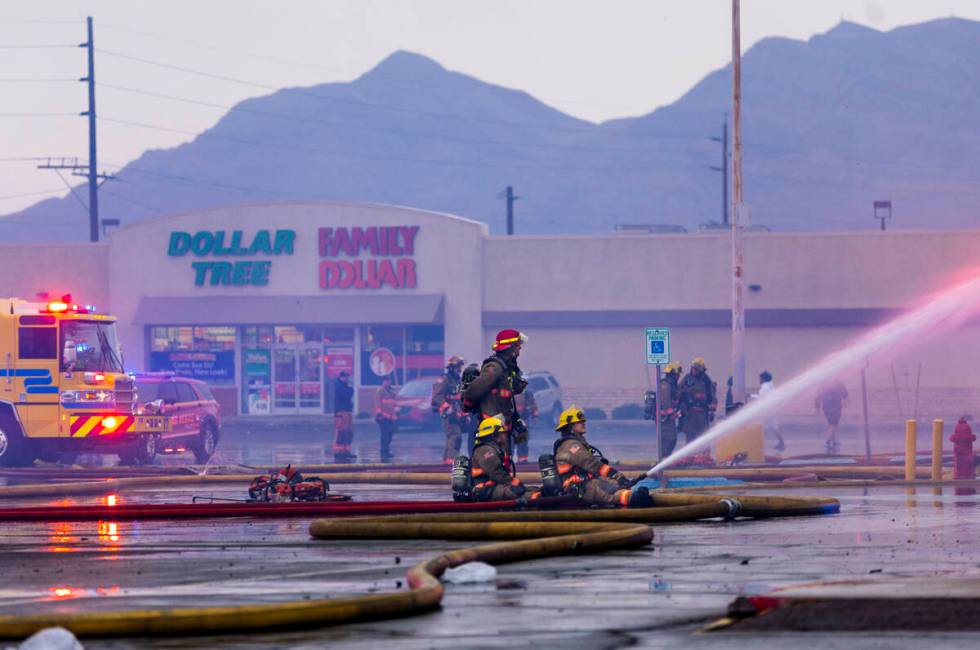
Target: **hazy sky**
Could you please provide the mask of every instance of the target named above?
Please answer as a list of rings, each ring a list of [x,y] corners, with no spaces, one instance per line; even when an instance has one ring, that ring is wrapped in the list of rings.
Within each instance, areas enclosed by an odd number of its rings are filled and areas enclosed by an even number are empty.
[[[95,18],[96,56],[99,115],[198,132],[214,124],[223,110],[153,98],[108,86],[113,85],[227,105],[264,92],[253,87],[210,79],[112,56],[108,51],[280,87],[354,79],[393,51],[403,49],[425,54],[448,67],[496,84],[521,89],[568,113],[594,121],[646,113],[679,97],[707,73],[730,60],[730,0],[13,0],[3,0],[0,15],[0,142],[0,215],[64,191],[55,172],[36,170],[34,161],[10,160],[23,156],[87,156],[86,119],[75,114],[86,107],[85,86],[75,80],[85,73],[85,51],[76,47],[25,49],[23,45],[74,45],[84,40],[86,14]],[[763,37],[776,35],[804,39],[827,30],[843,18],[882,30],[950,15],[980,20],[980,0],[742,0],[743,51]],[[109,172],[150,148],[168,148],[192,137],[109,122],[99,122],[100,157]],[[64,81],[20,83],[10,79],[53,79]]]

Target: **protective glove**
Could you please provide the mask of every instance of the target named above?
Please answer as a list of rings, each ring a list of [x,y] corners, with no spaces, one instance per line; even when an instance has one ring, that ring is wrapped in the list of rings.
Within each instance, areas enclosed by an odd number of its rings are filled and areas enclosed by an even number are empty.
[[[512,490],[520,497],[523,496],[526,491],[526,487],[522,484],[517,484],[512,486]]]

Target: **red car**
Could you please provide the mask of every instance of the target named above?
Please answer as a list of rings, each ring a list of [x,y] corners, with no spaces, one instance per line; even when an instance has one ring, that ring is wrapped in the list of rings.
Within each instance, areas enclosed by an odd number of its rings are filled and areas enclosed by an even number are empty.
[[[141,373],[135,374],[137,413],[158,413],[169,417],[169,427],[158,439],[150,436],[142,447],[119,454],[122,464],[150,464],[158,453],[173,454],[191,451],[199,464],[205,464],[215,452],[220,435],[220,408],[205,382],[168,373]]]
[[[439,378],[438,376],[426,376],[408,381],[398,392],[396,397],[398,426],[417,426],[423,428],[439,428],[439,419],[432,409],[432,387]]]

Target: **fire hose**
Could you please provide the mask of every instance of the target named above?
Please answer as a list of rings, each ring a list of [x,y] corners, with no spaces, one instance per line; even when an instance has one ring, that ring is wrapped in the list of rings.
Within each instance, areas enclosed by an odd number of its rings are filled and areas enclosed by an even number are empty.
[[[839,507],[837,500],[816,498],[739,497],[674,494],[656,496],[662,507],[635,509],[608,509],[496,512],[462,512],[316,520],[310,524],[310,534],[317,539],[415,539],[502,540],[495,543],[447,552],[412,566],[407,573],[409,590],[392,593],[235,606],[136,610],[121,612],[63,613],[20,615],[0,615],[0,638],[23,638],[45,627],[62,626],[79,636],[90,637],[215,634],[340,624],[356,621],[419,614],[439,607],[444,591],[439,578],[446,569],[477,560],[498,564],[575,552],[594,552],[647,545],[654,539],[650,523],[718,518],[792,516],[835,512]]]

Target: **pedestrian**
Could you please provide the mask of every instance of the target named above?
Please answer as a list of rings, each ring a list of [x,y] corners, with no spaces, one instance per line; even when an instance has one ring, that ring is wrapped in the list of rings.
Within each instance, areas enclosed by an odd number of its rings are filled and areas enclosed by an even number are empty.
[[[382,386],[377,390],[375,401],[375,419],[379,427],[380,437],[380,460],[384,463],[390,462],[391,458],[390,446],[393,435],[397,428],[397,394],[392,385],[390,377],[385,377],[382,382]]]
[[[705,359],[698,357],[692,361],[688,374],[684,376],[679,385],[681,416],[681,430],[685,434],[686,442],[690,443],[705,431],[713,420],[717,404],[715,392],[715,384],[707,374]]]
[[[775,447],[776,451],[783,452],[786,447],[785,442],[780,431],[778,417],[775,412],[770,412],[764,422],[764,431],[775,436],[777,440]],[[765,370],[759,374],[760,387],[755,397],[763,398],[775,389],[772,375],[769,371]]]
[[[517,361],[527,337],[515,329],[506,329],[497,333],[492,348],[492,355],[483,362],[479,374],[467,387],[463,394],[463,408],[478,415],[482,420],[489,417],[500,417],[506,430],[512,436],[507,450],[509,454],[514,443],[521,443],[527,440],[528,432],[527,425],[520,416],[514,397],[525,391],[527,385]]]
[[[354,390],[350,383],[350,374],[346,371],[341,371],[336,380],[334,388],[334,420],[335,436],[333,448],[335,462],[348,462],[357,457],[351,451],[351,445],[353,437],[353,412],[354,406],[353,402]]]
[[[456,455],[460,452],[464,421],[461,405],[460,385],[461,373],[465,360],[459,356],[451,356],[448,361],[444,373],[433,386],[432,401],[432,409],[439,414],[445,436],[445,441],[442,459],[444,464],[451,465]]]
[[[610,465],[601,452],[586,441],[586,419],[582,410],[572,405],[560,415],[556,430],[560,435],[554,446],[555,467],[562,484],[562,492],[567,495],[576,495],[584,504],[626,507],[646,507],[654,505],[646,487],[632,489],[633,481]]]
[[[475,435],[476,440],[471,471],[473,480],[472,501],[496,501],[522,498],[527,489],[516,476],[516,470],[508,450],[509,442],[509,433],[502,419],[495,417],[488,417],[482,421]]]
[[[671,362],[666,365],[664,374],[660,382],[658,395],[661,439],[661,458],[665,457],[671,454],[676,446],[678,430],[678,417],[680,401],[680,395],[679,380],[682,369],[680,362]]]
[[[840,446],[837,437],[838,426],[842,415],[843,406],[848,403],[848,393],[844,385],[838,380],[834,380],[822,388],[815,401],[815,407],[818,411],[822,411],[828,425],[825,449],[828,454],[836,454]]]

